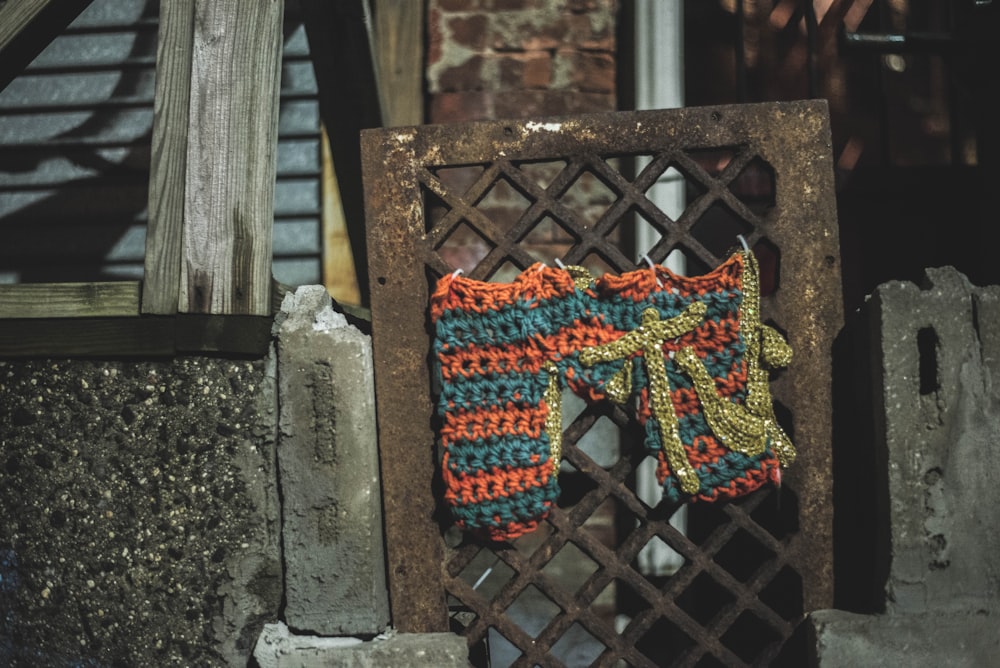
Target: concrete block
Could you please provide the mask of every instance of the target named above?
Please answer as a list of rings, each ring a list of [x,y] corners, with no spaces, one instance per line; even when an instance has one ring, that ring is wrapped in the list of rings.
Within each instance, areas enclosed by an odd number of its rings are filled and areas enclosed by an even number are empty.
[[[464,638],[450,633],[416,634],[398,634],[390,632],[368,642],[353,638],[328,638],[293,635],[283,623],[265,625],[254,651],[254,657],[261,668],[406,668],[464,668],[468,666],[468,647]]]
[[[908,668],[938,668],[944,666],[955,668],[974,668],[995,665],[1000,654],[1000,636],[997,632],[998,621],[995,616],[984,612],[950,613],[931,613],[911,615],[864,615],[834,610],[826,610],[810,614],[807,621],[815,638],[815,664],[820,668],[835,668],[861,666],[876,666]]]
[[[390,621],[386,583],[370,339],[332,310],[331,301],[323,286],[305,286],[286,296],[275,326],[278,341],[279,415],[278,457],[282,500],[286,606],[284,619],[294,630],[322,635],[374,635],[384,630]]]
[[[888,613],[911,613],[995,609],[1000,579],[1000,534],[994,530],[1000,523],[1000,457],[995,456],[1000,434],[1000,288],[976,288],[954,268],[928,269],[923,287],[896,281],[878,287],[869,304],[876,318],[880,364],[875,375],[882,407],[875,414],[887,456],[891,562],[886,588]]]

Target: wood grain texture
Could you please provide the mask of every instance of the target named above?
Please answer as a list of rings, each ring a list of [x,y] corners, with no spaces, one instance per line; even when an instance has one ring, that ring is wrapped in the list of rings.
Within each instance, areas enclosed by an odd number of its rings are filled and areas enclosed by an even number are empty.
[[[424,63],[423,55],[424,25],[424,2],[407,0],[375,0],[374,15],[374,38],[379,90],[385,127],[416,125],[423,123],[424,100],[423,91]]]
[[[139,314],[139,281],[126,282],[66,283],[51,283],[0,285],[0,318],[31,318],[133,317]]]
[[[183,223],[194,18],[194,0],[161,0],[158,41],[151,165],[148,200],[149,219],[147,232],[142,307],[142,313],[169,315],[177,312],[180,286],[183,231]]]
[[[282,37],[283,0],[195,0],[191,93],[185,193],[183,254],[178,311],[188,313],[269,315],[277,128]]]

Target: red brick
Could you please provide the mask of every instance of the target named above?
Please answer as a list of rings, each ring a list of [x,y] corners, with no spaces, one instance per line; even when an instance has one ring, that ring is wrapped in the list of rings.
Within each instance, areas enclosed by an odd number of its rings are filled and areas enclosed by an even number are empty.
[[[552,73],[551,55],[545,50],[525,53],[503,53],[498,58],[499,88],[503,90],[510,89],[547,89],[551,83]]]
[[[616,66],[615,59],[609,54],[601,52],[578,51],[562,50],[556,54],[557,61],[563,61],[563,67],[569,71],[573,87],[584,92],[610,93],[615,91],[615,84]]]
[[[613,18],[609,16],[604,21],[594,21],[590,14],[572,14],[566,17],[567,33],[566,41],[579,48],[595,50],[605,50],[613,53],[615,47],[615,39]]]
[[[482,14],[475,14],[466,16],[452,18],[448,20],[448,29],[450,33],[452,42],[457,45],[466,47],[476,51],[481,51],[485,48],[487,32],[489,21],[487,16]]]
[[[547,52],[532,52],[526,56],[524,64],[523,77],[523,84],[525,88],[545,88],[550,85],[552,77],[552,70],[551,55]]]
[[[431,97],[430,112],[430,123],[463,122],[465,121],[482,120],[493,118],[492,96],[488,93],[477,91],[472,92],[453,92],[436,94]]]
[[[596,10],[598,8],[598,4],[597,0],[567,0],[567,8],[570,12],[577,13],[582,13]]]
[[[497,118],[536,118],[542,116],[561,116],[561,115],[615,110],[615,94],[583,93],[575,91],[551,91],[527,90],[525,91],[505,91],[496,96],[492,106]]]
[[[561,16],[558,21],[545,25],[539,25],[526,21],[521,23],[516,30],[517,38],[516,46],[528,51],[554,49],[565,43],[569,30],[567,23]]]
[[[495,11],[506,11],[532,9],[539,8],[544,0],[492,0],[492,9]]]
[[[467,91],[481,90],[487,87],[483,77],[483,70],[484,58],[479,55],[474,55],[460,65],[454,66],[444,70],[437,76],[437,90],[444,92]]]

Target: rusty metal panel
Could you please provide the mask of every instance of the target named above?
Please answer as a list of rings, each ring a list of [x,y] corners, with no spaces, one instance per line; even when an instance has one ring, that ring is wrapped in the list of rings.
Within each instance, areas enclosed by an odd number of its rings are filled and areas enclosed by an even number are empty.
[[[831,347],[843,317],[828,112],[824,101],[811,101],[576,116],[535,122],[508,121],[372,130],[362,133],[377,398],[393,622],[402,631],[456,630],[467,635],[474,652],[488,651],[518,666],[579,664],[584,647],[597,648],[584,661],[593,665],[733,665],[765,663],[777,657],[805,611],[832,606]],[[733,503],[691,505],[686,532],[668,523],[678,508],[644,503],[636,496],[636,469],[647,454],[635,446],[635,418],[616,406],[589,406],[566,428],[563,457],[572,471],[559,504],[537,532],[508,543],[487,545],[448,529],[437,504],[440,483],[434,437],[428,299],[433,283],[455,267],[448,240],[471,230],[483,250],[465,270],[474,279],[501,280],[509,268],[524,269],[536,260],[526,239],[547,220],[566,232],[561,259],[568,264],[598,263],[615,272],[637,269],[623,229],[640,221],[660,237],[647,255],[661,263],[672,249],[682,249],[694,274],[719,264],[740,232],[757,254],[762,269],[763,319],[785,332],[796,354],[792,366],[772,381],[778,412],[800,453],[779,490],[763,489]],[[689,195],[686,207],[673,220],[646,196],[668,170],[685,179]],[[616,461],[599,463],[579,443],[602,420],[619,428],[623,445]],[[639,552],[656,541],[677,552],[680,566],[669,575],[650,575],[637,565]],[[485,204],[502,181],[524,205],[506,220]],[[608,199],[586,211],[568,194],[585,178]],[[555,166],[543,180],[534,171],[539,165]]]

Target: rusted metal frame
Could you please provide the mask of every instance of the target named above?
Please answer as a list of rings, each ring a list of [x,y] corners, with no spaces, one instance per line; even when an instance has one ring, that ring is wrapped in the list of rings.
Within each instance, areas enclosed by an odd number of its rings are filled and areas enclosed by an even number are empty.
[[[779,237],[773,233],[769,232],[769,237],[773,240],[779,243],[779,247],[781,247],[783,251],[784,249],[785,251],[784,244],[781,244],[781,239],[777,238]],[[766,160],[766,155],[765,158]]]
[[[587,168],[593,166],[591,155],[582,154],[573,157],[554,182],[542,191],[537,185],[529,182],[518,182],[528,190],[547,211],[557,218],[571,225],[579,238],[577,243],[566,256],[566,261],[571,264],[579,263],[584,257],[583,253],[592,248],[596,249],[603,245],[606,232],[601,229],[599,224],[592,227],[581,221],[577,213],[561,202],[560,198],[564,196],[569,186],[578,179]],[[618,249],[614,249],[614,254],[623,256]],[[549,194],[554,190],[555,194]]]
[[[563,526],[563,530],[554,533],[527,558],[512,548],[505,548],[494,552],[518,575],[508,582],[486,607],[487,612],[481,615],[466,631],[470,638],[485,635],[486,628],[500,624],[500,629],[505,625],[504,612],[529,585],[539,585],[543,567],[566,543],[572,541],[580,547],[582,542],[593,546],[593,539],[582,530],[578,532],[569,528],[581,525],[579,518],[571,519],[556,507],[550,516],[550,522],[555,516],[560,517],[552,526]],[[582,507],[589,510],[587,517],[608,497],[607,491],[599,488],[589,493],[574,509]],[[540,588],[545,594],[554,600],[562,595],[553,593],[552,586]],[[467,587],[466,583],[453,580],[451,582],[457,590]],[[587,603],[599,594],[601,590],[593,591]],[[585,536],[585,541],[580,540],[581,535]],[[590,554],[599,562],[595,555]]]
[[[749,209],[746,205],[731,189],[733,183],[742,173],[758,154],[755,147],[751,145],[745,145],[739,151],[716,178],[723,189],[720,199],[739,216],[756,227],[762,221],[762,217]]]
[[[714,635],[721,636],[743,611],[753,611],[766,623],[786,637],[792,632],[791,625],[758,599],[759,593],[784,566],[784,562],[776,559],[766,562],[748,583],[739,582],[723,568],[719,573],[712,573],[719,583],[736,595],[736,601],[717,615],[707,627]],[[722,575],[724,579],[717,577]]]
[[[467,539],[465,542],[450,550],[446,564],[446,577],[451,578],[458,578],[464,570],[480,552],[488,548],[480,543]]]
[[[524,196],[534,200],[530,205],[521,215],[510,232],[510,237],[519,242],[545,215],[550,214],[558,218],[562,214],[556,213],[555,209],[562,209],[562,213],[574,216],[574,212],[548,193],[555,181],[547,189],[542,188],[528,178],[522,171],[507,160],[499,160],[497,164],[510,183]],[[568,187],[572,180],[567,179],[564,185],[559,181],[562,188]],[[560,171],[560,177],[570,171],[568,167]],[[582,163],[579,170],[573,179],[577,178],[582,171]],[[575,228],[577,222],[570,220],[570,225]]]
[[[604,238],[614,229],[615,224],[620,221],[631,206],[632,202],[625,202],[624,192],[619,192],[615,202],[604,213],[593,226],[594,232]],[[613,189],[614,180],[609,180],[604,170],[610,170],[610,168],[597,152],[587,152],[582,154],[585,158],[592,174],[603,182],[609,189]],[[626,260],[626,265],[632,263]]]
[[[830,467],[831,452],[829,440],[832,429],[829,405],[830,352],[833,338],[844,318],[840,296],[835,195],[833,185],[828,115],[804,116],[801,103],[798,119],[787,113],[781,123],[791,132],[759,144],[759,155],[773,167],[778,180],[774,206],[766,220],[764,233],[781,249],[782,287],[764,302],[768,315],[788,330],[789,341],[795,351],[796,373],[785,373],[773,383],[772,395],[791,409],[795,416],[798,459],[785,478],[792,490],[808,489],[808,494],[799,494],[800,529],[794,548],[797,563],[809,566],[797,570],[803,581],[803,606],[807,611],[832,606],[832,513]],[[807,103],[815,110],[825,109],[825,103],[818,101]],[[786,155],[794,138],[795,156]],[[809,290],[795,283],[808,280]]]
[[[582,175],[589,163],[576,155],[549,186],[544,189],[526,179],[522,181],[519,176],[510,173],[511,179],[517,179],[517,184],[522,186],[536,201],[522,216],[522,221],[530,214],[540,220],[545,214],[549,214],[571,226],[573,236],[577,238],[576,247],[597,245],[599,238],[597,230],[593,230],[581,220],[576,212],[563,203],[560,199],[566,192],[569,186]],[[583,256],[575,259],[572,248],[566,259],[569,264],[579,263]],[[555,196],[549,191],[555,191]],[[537,209],[541,209],[540,216]]]
[[[447,599],[442,581],[443,545],[435,515],[437,504],[431,487],[437,464],[434,452],[435,437],[431,428],[435,408],[429,394],[429,325],[426,308],[430,294],[424,262],[417,255],[428,248],[422,240],[426,225],[423,208],[414,204],[423,201],[420,184],[416,174],[414,136],[397,130],[363,132],[361,138],[369,241],[368,248],[372,295],[373,341],[377,354],[376,389],[381,473],[384,493],[386,546],[393,626],[403,632],[447,631],[448,627]]]
[[[632,512],[641,517],[646,513],[645,509],[634,493],[624,485],[624,479],[633,467],[617,467],[618,475],[612,474],[595,463],[591,458],[576,447],[565,448],[564,458],[572,464],[579,470],[587,475],[598,484],[600,489],[605,490],[609,496],[614,496]]]
[[[504,630],[511,623],[506,620],[505,611],[533,581],[534,576],[567,541],[568,537],[565,533],[555,532],[545,540],[525,562],[521,562],[522,557],[512,547],[493,551],[499,557],[517,573],[511,580],[504,584],[498,593],[478,611],[480,616],[465,631],[471,640],[483,637],[490,625]],[[453,579],[449,584],[460,590],[468,584],[463,581]],[[516,643],[514,638],[507,638],[512,642]],[[519,564],[517,568],[511,564]]]
[[[438,179],[425,167],[419,167],[418,172],[419,182],[450,207],[449,212],[435,225],[433,230],[427,232],[426,240],[436,249],[441,245],[463,219],[476,226],[477,230],[490,238],[502,236],[502,232],[497,228],[491,219],[466,201],[465,195],[473,192],[473,201],[479,198],[494,181],[497,171],[492,167],[488,168],[465,194],[455,193]],[[481,183],[485,186],[481,192],[475,193]],[[484,178],[489,174],[490,178]]]
[[[483,272],[482,278],[490,276],[498,270],[505,259],[511,258],[515,260],[514,264],[523,269],[535,262],[535,259],[529,254],[519,248],[515,251],[509,248],[503,248],[505,242],[498,242],[496,246],[487,253],[482,259],[477,266],[477,271],[482,268]],[[471,273],[469,275],[475,278],[481,277]]]
[[[621,173],[611,168],[605,161],[601,159],[603,175],[621,191],[621,199],[629,204],[622,215],[623,217],[633,206],[645,214],[645,218],[650,221],[659,232],[663,235],[669,234],[670,227],[675,222],[648,199],[645,193],[657,180],[669,166],[671,162],[671,153],[664,152],[657,155],[633,182],[629,182]],[[632,267],[636,266],[634,262],[629,262],[627,266]]]
[[[553,584],[546,574],[539,572],[535,584],[540,590],[562,609],[562,613],[555,616],[538,635],[524,656],[530,660],[537,660],[544,657],[550,648],[555,645],[574,623],[579,623],[609,649],[617,645],[616,652],[621,653],[626,648],[620,639],[606,623],[599,619],[589,606],[593,599],[580,600]]]
[[[485,638],[490,628],[494,628],[499,632],[510,642],[523,651],[525,647],[530,647],[532,640],[524,630],[505,617],[505,609],[497,609],[495,603],[488,601],[467,583],[461,580],[454,580],[448,583],[450,592],[471,608],[476,615],[476,619],[463,632],[471,646]]]
[[[678,165],[689,176],[706,188],[704,192],[686,207],[676,222],[680,230],[678,243],[697,255],[701,260],[713,267],[722,260],[709,251],[696,239],[692,236],[691,231],[694,225],[712,205],[719,201],[723,202],[737,215],[756,228],[761,223],[761,218],[749,210],[730,190],[729,185],[756,154],[752,152],[750,158],[741,165],[739,171],[731,170],[737,162],[738,153],[717,178],[707,173],[698,163],[682,152],[679,154]],[[653,250],[659,253],[669,252],[670,247],[663,244],[656,244]],[[723,180],[723,175],[729,174],[728,180]]]
[[[647,579],[627,565],[656,531],[648,524],[644,533],[644,527],[640,527],[632,534],[631,557],[628,561],[616,558],[617,554],[592,537],[578,534],[582,539],[583,545],[595,560],[604,565],[608,582],[616,578],[628,584],[636,593],[640,594],[657,614],[648,621],[648,627],[636,632],[640,638],[659,617],[665,617],[679,628],[695,642],[713,647],[714,639],[707,633],[705,628],[674,603],[675,595],[668,595],[655,587]],[[601,581],[592,577],[593,582],[588,582],[583,589],[595,597],[603,590],[607,583],[601,585],[599,590],[596,585]],[[570,532],[577,524],[570,521],[568,526],[560,526],[562,518],[556,518],[556,527]],[[695,579],[696,571],[683,580],[682,591]],[[621,565],[621,568],[607,568]]]
[[[773,552],[777,554],[787,547],[787,541],[781,541],[755,521],[748,512],[742,509],[738,509],[734,506],[726,506],[724,512],[729,517],[729,521],[750,534],[753,538]],[[771,491],[765,489],[763,494],[757,495],[761,497],[758,501],[758,506]]]

